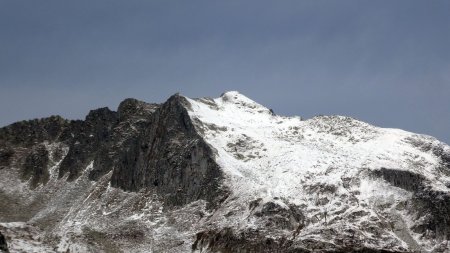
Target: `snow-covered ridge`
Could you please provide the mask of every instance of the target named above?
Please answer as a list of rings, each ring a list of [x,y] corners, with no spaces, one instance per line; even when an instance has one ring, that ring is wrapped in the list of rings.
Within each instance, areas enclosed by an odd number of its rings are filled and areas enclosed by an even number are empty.
[[[235,91],[225,93],[220,97],[212,100],[202,99],[188,99],[192,106],[190,114],[201,131],[205,133],[205,138],[218,152],[217,159],[227,172],[238,180],[245,178],[253,182],[256,191],[260,192],[259,187],[270,187],[271,195],[298,196],[291,186],[297,184],[308,173],[319,174],[338,166],[339,175],[347,175],[362,168],[378,169],[382,167],[409,170],[413,172],[423,174],[432,181],[440,180],[434,169],[438,162],[436,157],[406,143],[407,138],[413,138],[418,135],[397,129],[386,129],[375,127],[366,123],[347,117],[339,116],[322,116],[303,121],[298,117],[286,117],[272,114],[270,110]],[[410,165],[415,162],[420,162],[425,166],[419,171]],[[326,173],[334,176],[327,178],[327,182],[331,182],[341,177],[333,173]]]
[[[396,129],[379,128],[348,117],[338,116],[322,116],[304,120],[299,117],[286,117],[273,114],[269,109],[235,91],[231,91],[216,99],[187,99],[191,105],[189,113],[198,130],[204,138],[217,152],[216,160],[227,176],[226,184],[232,189],[233,199],[243,206],[254,199],[261,199],[265,201],[291,203],[306,207],[309,218],[322,217],[319,222],[310,225],[302,232],[306,237],[326,225],[342,229],[347,225],[352,213],[361,211],[368,214],[354,225],[358,226],[367,226],[367,219],[377,220],[381,214],[375,211],[377,207],[387,203],[401,203],[411,198],[411,193],[372,176],[372,172],[385,168],[406,171],[423,176],[426,182],[432,182],[429,186],[438,191],[449,192],[450,178],[439,170],[439,158],[430,151],[425,152],[417,146],[411,145],[411,140],[424,140],[449,150],[447,146],[431,137],[423,136]],[[433,247],[427,242],[420,242],[419,236],[412,240],[414,234],[407,231],[408,236],[385,232],[386,243],[394,243],[410,249],[422,243],[425,248]],[[412,222],[406,213],[399,213],[394,210],[395,214],[401,216],[404,223]],[[233,219],[244,221],[245,215],[237,216]],[[331,187],[332,191],[322,191],[317,189]]]

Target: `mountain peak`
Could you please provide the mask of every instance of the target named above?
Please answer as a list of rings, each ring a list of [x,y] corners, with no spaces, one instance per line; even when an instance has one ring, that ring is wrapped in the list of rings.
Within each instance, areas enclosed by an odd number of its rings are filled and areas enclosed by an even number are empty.
[[[209,109],[206,107],[213,108],[216,110],[226,111],[230,112],[234,110],[235,116],[247,117],[244,115],[256,115],[262,113],[268,115],[273,115],[273,112],[271,110],[242,94],[237,91],[227,91],[229,92],[222,93],[220,97],[212,99],[208,98],[193,99],[185,98],[192,103],[190,104],[198,107],[202,107],[206,106],[205,109],[207,110]],[[196,109],[191,108],[187,108],[191,111]],[[229,115],[232,117],[234,115]]]
[[[222,93],[220,97],[227,97],[229,98],[234,97],[232,98],[242,97],[246,99],[250,99],[249,98],[245,96],[238,91],[228,91],[223,93]]]
[[[379,128],[348,117],[338,116],[321,116],[305,120],[272,114],[269,109],[236,91],[229,91],[216,98],[192,99],[176,94],[160,105],[129,99],[123,100],[116,113],[104,107],[90,112],[86,121],[42,120],[19,124],[0,129],[0,197],[5,204],[0,207],[0,232],[12,238],[8,245],[20,245],[21,240],[33,240],[37,235],[22,237],[25,224],[3,222],[9,220],[29,222],[29,226],[42,226],[44,236],[55,238],[48,245],[60,252],[111,252],[111,248],[128,252],[220,252],[370,252],[447,252],[450,233],[450,148],[436,139],[396,129]],[[38,252],[54,252],[50,250],[34,250]]]
[[[260,107],[264,107],[248,97],[242,94],[237,91],[230,91],[223,93],[220,97],[220,99],[224,102],[233,103],[238,104],[238,103],[242,104],[253,105],[257,105]]]

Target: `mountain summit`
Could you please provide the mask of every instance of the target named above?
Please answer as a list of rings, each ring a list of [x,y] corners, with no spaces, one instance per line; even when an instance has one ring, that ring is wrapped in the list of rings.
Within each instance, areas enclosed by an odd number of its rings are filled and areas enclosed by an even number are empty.
[[[450,252],[450,147],[434,138],[395,129],[380,128],[348,117],[338,116],[319,116],[309,119],[280,116],[236,91],[230,91],[215,99],[205,98],[192,99],[176,94],[162,104],[152,104],[132,99],[123,100],[116,112],[104,107],[90,112],[84,120],[67,120],[58,116],[42,119],[18,122],[0,129],[0,231],[5,237],[10,251],[43,252],[426,252]]]

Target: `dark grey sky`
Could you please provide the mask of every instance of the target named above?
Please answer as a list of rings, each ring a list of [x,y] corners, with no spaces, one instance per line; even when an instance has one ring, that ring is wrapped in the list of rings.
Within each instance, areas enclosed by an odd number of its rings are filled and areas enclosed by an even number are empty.
[[[120,101],[129,96],[151,102],[161,102],[176,91],[191,97],[211,96],[215,97],[225,90],[236,90],[282,114],[309,117],[319,114],[349,115],[379,126],[401,128],[414,132],[430,134],[450,144],[450,0],[424,1],[366,1],[362,0],[348,1],[317,0],[305,1],[212,1],[81,0],[73,1],[50,0],[42,1],[0,0],[0,126],[19,120],[59,114],[68,118],[83,118],[89,109],[105,106],[115,109]]]

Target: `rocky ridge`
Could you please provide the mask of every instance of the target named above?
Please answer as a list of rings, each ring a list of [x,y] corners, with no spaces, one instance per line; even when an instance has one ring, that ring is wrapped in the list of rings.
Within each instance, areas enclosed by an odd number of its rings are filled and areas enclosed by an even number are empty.
[[[339,116],[321,116],[306,120],[296,117],[282,117],[237,92],[227,92],[217,99],[191,99],[176,94],[162,104],[151,104],[133,99],[125,99],[115,112],[105,108],[90,111],[85,120],[67,120],[57,116],[36,120],[18,122],[0,129],[0,199],[0,231],[10,239],[9,247],[18,251],[20,246],[52,252],[387,252],[449,252],[450,231],[450,147],[436,139],[399,130],[378,128],[352,118]]]

